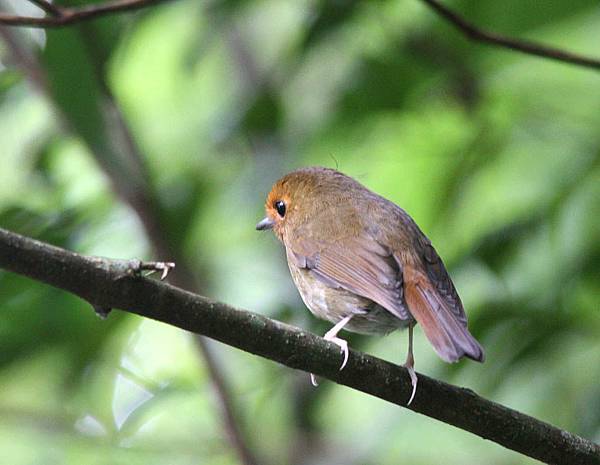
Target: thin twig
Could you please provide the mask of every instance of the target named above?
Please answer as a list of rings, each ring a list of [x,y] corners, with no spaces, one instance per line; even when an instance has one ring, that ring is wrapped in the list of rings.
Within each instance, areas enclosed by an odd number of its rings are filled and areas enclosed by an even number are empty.
[[[48,1],[44,0],[29,0],[29,2],[34,4],[47,13],[55,17],[60,17],[62,13],[62,7],[53,4]]]
[[[44,70],[39,64],[36,58],[30,50],[23,46],[19,37],[18,30],[0,26],[0,41],[4,42],[10,57],[10,64],[17,68],[21,69],[24,74],[35,89],[44,95],[48,94],[47,82]]]
[[[516,39],[480,29],[436,0],[421,0],[440,15],[453,24],[470,39],[514,50],[523,53],[594,69],[600,71],[600,60],[525,40]],[[144,8],[168,0],[116,0],[99,4],[68,8],[53,5],[45,0],[29,0],[51,15],[50,17],[27,17],[0,13],[0,24],[11,26],[24,26],[42,28],[62,27],[101,16],[129,10]]]
[[[135,10],[149,7],[169,0],[115,0],[102,3],[69,8],[56,5],[52,5],[48,2],[41,0],[30,0],[52,16],[40,17],[21,16],[4,13],[0,13],[0,24],[10,26],[25,26],[37,28],[50,28],[61,27],[88,20],[94,19],[99,17],[131,10]]]
[[[412,389],[407,369],[353,350],[346,367],[339,372],[340,356],[339,347],[313,334],[254,313],[238,309],[180,289],[163,282],[123,272],[123,266],[131,261],[102,259],[84,256],[0,229],[0,267],[73,293],[95,306],[120,309],[207,336],[251,353],[276,361],[289,367],[312,373],[404,407]],[[468,389],[460,388],[419,374],[419,390],[409,409],[465,430],[531,457],[553,465],[600,465],[600,445],[555,427],[522,413],[485,399]]]
[[[436,0],[421,0],[440,15],[451,23],[470,39],[476,41],[510,49],[523,53],[562,62],[589,68],[600,70],[600,59],[591,58],[530,41],[516,39],[480,29]]]

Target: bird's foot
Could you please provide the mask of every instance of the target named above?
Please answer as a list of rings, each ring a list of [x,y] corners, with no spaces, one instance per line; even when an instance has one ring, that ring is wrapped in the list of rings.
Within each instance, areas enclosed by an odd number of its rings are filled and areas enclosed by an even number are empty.
[[[161,272],[160,281],[164,280],[172,269],[175,268],[175,263],[171,262],[141,262],[139,269],[139,272],[146,271],[145,276],[149,276],[156,272]]]
[[[324,337],[325,340],[332,342],[340,347],[342,353],[344,358],[340,367],[339,371],[343,370],[347,363],[348,362],[349,354],[348,344],[346,340],[339,338],[334,335],[327,333]],[[315,375],[311,373],[310,376],[312,386],[318,387],[318,383]]]
[[[319,385],[316,379],[316,376],[312,373],[310,373],[310,377],[311,383],[314,387],[318,387]]]
[[[415,396],[417,387],[417,381],[418,381],[416,373],[414,369],[413,343],[413,334],[414,322],[411,322],[408,327],[409,331],[409,341],[407,357],[404,366],[408,371],[409,375],[411,379],[412,388],[412,392],[407,404],[407,408],[411,404]]]
[[[409,375],[411,379],[412,388],[412,392],[407,404],[408,407],[412,402],[415,396],[417,388],[417,384],[418,380],[413,364],[408,362],[403,366],[408,370]]]
[[[335,336],[329,336],[327,333],[324,337],[324,339],[334,343],[339,346],[344,357],[341,365],[339,371],[343,370],[347,363],[348,362],[349,354],[348,344],[346,340],[339,338]]]
[[[347,341],[337,337],[337,335],[342,328],[352,319],[353,315],[352,314],[343,318],[333,327],[324,335],[324,339],[331,342],[339,346],[344,357],[343,361],[339,369],[341,371],[346,365],[348,361],[349,354],[348,345]],[[315,376],[311,372],[310,376],[312,385],[316,387],[318,384]]]

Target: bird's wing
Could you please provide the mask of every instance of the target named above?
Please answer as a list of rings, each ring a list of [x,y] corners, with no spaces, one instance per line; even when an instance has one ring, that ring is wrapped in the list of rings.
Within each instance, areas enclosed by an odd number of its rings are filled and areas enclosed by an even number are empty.
[[[368,235],[364,234],[345,241],[343,246],[339,243],[315,246],[313,241],[299,239],[295,240],[288,256],[301,268],[310,270],[316,278],[330,286],[342,288],[373,301],[385,308],[401,320],[406,320],[412,318],[404,302],[402,280],[402,271],[390,251]]]
[[[423,239],[421,256],[409,255],[395,257],[403,269],[404,291],[405,300],[411,313],[423,329],[427,337],[440,357],[449,362],[454,362],[465,356],[478,361],[484,361],[484,353],[482,348],[468,330],[466,316],[461,301],[441,259],[431,245]]]
[[[427,240],[422,242],[422,261],[427,275],[445,304],[463,326],[467,327],[467,318],[461,300],[447,271],[441,259],[431,244]]]

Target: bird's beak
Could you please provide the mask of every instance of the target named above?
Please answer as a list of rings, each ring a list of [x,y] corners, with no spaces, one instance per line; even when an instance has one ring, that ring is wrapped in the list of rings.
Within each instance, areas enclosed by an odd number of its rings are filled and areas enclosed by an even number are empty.
[[[272,229],[274,225],[274,221],[270,218],[266,217],[260,221],[256,226],[256,230],[267,230]]]

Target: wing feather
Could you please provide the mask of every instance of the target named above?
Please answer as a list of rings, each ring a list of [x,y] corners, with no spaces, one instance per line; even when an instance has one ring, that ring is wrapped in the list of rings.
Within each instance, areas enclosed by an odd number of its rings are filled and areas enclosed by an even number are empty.
[[[423,251],[423,262],[427,275],[437,291],[439,295],[444,301],[445,305],[454,315],[461,324],[465,327],[467,326],[467,318],[461,300],[449,275],[441,259],[433,247],[425,237],[425,241],[422,245]]]
[[[448,362],[455,362],[464,356],[480,361],[484,361],[484,353],[482,348],[475,338],[471,335],[466,326],[457,316],[446,300],[432,284],[430,280],[425,274],[411,266],[407,265],[404,269],[405,285],[405,299],[412,314],[423,329],[427,337],[440,357]]]
[[[404,303],[402,283],[402,273],[397,262],[389,250],[378,243],[366,233],[349,241],[344,241],[344,248],[337,244],[321,245],[317,251],[307,241],[295,240],[292,254],[297,266],[310,270],[319,279],[329,285],[343,288],[377,303],[403,321],[412,318]]]

